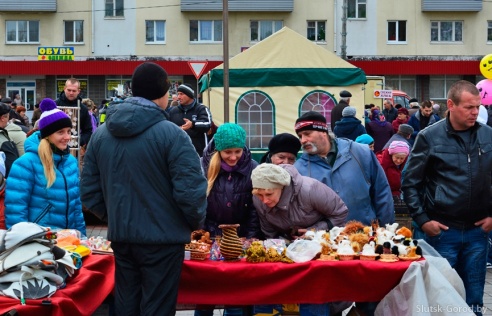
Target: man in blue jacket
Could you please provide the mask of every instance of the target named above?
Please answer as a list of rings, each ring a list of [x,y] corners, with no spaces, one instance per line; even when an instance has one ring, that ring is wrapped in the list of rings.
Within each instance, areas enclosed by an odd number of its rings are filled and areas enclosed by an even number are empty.
[[[357,143],[347,139],[339,138],[332,139],[329,135],[325,117],[318,112],[310,111],[298,118],[295,126],[295,130],[300,139],[304,153],[294,164],[302,175],[314,178],[324,183],[334,190],[342,198],[349,210],[347,221],[356,220],[370,226],[372,220],[378,219],[380,226],[394,223],[394,206],[390,188],[383,170],[376,157],[367,145]]]
[[[187,134],[179,127],[166,119],[165,109],[167,105],[169,84],[167,74],[162,67],[154,63],[147,62],[138,66],[133,73],[132,82],[133,97],[108,105],[106,120],[92,136],[86,153],[81,182],[81,196],[83,204],[99,218],[108,221],[108,238],[112,243],[116,263],[115,282],[115,315],[174,315],[182,264],[184,259],[184,244],[189,243],[192,231],[200,228],[205,219],[207,181],[202,173],[199,158]]]

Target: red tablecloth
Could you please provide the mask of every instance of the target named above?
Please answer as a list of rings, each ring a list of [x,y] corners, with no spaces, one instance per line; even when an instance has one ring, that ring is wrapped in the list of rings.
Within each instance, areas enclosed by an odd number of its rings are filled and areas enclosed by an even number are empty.
[[[4,297],[0,297],[0,314],[3,314],[12,309],[16,309],[21,316],[26,315],[33,315],[40,316],[47,315],[58,316],[69,315],[73,316],[82,315],[91,315],[101,304],[109,294],[113,291],[114,285],[114,257],[109,255],[99,255],[93,254],[83,259],[83,265],[76,277],[71,280],[64,289],[57,290],[51,298],[45,299],[50,301],[50,304],[42,305],[43,300],[26,300],[26,305],[21,305],[19,300]]]
[[[354,260],[350,261],[311,261],[304,263],[287,264],[283,263],[262,263],[254,264],[243,261],[230,263],[205,260],[207,261],[185,261],[183,267],[179,289],[178,304],[229,305],[242,305],[292,303],[322,303],[334,301],[357,301],[361,302],[381,300],[385,295],[399,283],[402,276],[410,264],[407,260],[393,263]]]

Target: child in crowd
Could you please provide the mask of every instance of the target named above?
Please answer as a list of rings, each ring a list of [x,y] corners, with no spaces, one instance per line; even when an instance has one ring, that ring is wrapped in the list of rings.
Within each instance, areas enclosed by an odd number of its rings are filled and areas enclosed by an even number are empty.
[[[400,199],[401,190],[401,177],[402,171],[407,160],[409,153],[409,146],[406,142],[400,141],[393,141],[387,149],[385,149],[377,155],[378,159],[382,166],[388,180],[394,199]]]

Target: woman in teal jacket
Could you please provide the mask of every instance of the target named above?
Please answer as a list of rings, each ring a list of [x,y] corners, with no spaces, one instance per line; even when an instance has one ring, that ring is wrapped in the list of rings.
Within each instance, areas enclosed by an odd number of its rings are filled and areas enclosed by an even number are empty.
[[[7,181],[5,203],[5,218],[7,229],[18,222],[32,222],[54,229],[77,229],[85,236],[86,230],[80,198],[78,164],[76,158],[70,154],[68,146],[71,136],[72,122],[68,115],[56,108],[55,102],[50,99],[44,99],[40,104],[42,113],[39,123],[39,131],[30,136],[25,142],[25,154],[16,160],[13,164]]]

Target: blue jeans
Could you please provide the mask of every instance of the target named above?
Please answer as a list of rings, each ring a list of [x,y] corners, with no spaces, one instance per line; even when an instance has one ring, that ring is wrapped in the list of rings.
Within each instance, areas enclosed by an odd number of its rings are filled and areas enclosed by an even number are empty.
[[[447,231],[443,230],[436,236],[430,237],[426,235],[425,240],[441,254],[459,274],[464,284],[466,292],[466,302],[473,310],[477,315],[482,315],[484,288],[486,276],[486,267],[488,247],[488,238],[489,234],[483,231],[480,227],[464,230],[449,228]]]
[[[492,232],[489,232],[489,234],[488,238],[489,244],[488,253],[487,262],[492,264]]]

